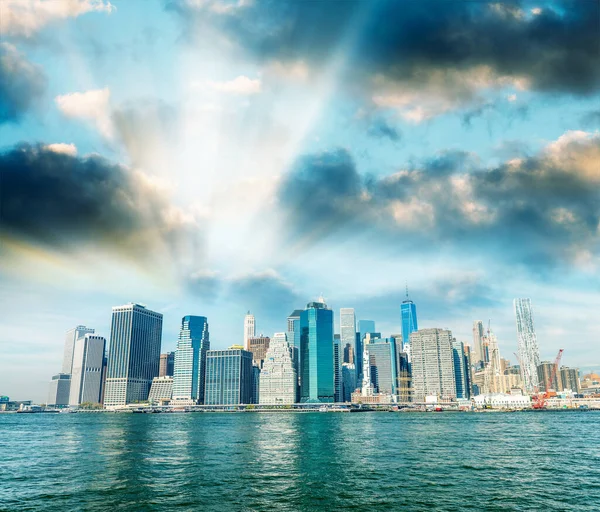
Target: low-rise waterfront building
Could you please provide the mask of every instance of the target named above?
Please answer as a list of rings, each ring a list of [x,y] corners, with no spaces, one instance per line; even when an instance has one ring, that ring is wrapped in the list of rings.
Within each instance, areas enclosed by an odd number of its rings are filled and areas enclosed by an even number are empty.
[[[56,406],[66,406],[69,404],[70,386],[70,382],[71,374],[59,373],[52,377],[50,384],[47,405]]]
[[[531,400],[528,395],[524,395],[500,393],[494,393],[490,394],[482,394],[474,397],[473,400],[475,407],[482,409],[522,409],[531,407]]]
[[[172,376],[160,376],[153,379],[153,380],[148,399],[149,402],[154,403],[168,401],[172,400],[173,388],[173,380],[174,380]]]

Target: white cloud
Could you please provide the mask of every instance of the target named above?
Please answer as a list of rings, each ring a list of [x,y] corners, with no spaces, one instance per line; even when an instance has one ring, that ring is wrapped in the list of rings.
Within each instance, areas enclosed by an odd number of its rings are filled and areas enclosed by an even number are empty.
[[[48,23],[58,20],[79,16],[88,12],[104,12],[109,14],[116,9],[109,1],[99,0],[1,0],[0,5],[0,32],[6,36],[19,36],[30,37]]]
[[[513,102],[517,100],[517,95],[515,94],[511,94],[507,96],[507,100],[510,102]]]
[[[113,127],[110,115],[109,107],[110,91],[107,87],[103,89],[93,90],[83,92],[71,93],[56,97],[55,101],[58,107],[65,116],[72,118],[80,118],[93,122],[102,135],[108,138],[112,138],[113,134]]]
[[[74,157],[77,153],[77,149],[74,143],[55,143],[51,144],[45,146],[45,149],[49,150],[56,153],[66,154]]]
[[[243,75],[241,75],[230,81],[207,81],[203,83],[193,83],[192,86],[201,88],[205,87],[218,92],[236,95],[251,95],[259,93],[261,90],[261,79],[251,79]]]

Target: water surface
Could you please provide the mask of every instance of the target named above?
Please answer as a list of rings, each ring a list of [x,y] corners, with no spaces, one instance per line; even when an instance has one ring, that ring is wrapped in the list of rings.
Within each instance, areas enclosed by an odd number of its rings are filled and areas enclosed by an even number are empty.
[[[487,510],[600,511],[600,412],[547,412],[502,414],[408,413],[214,414],[0,414],[0,510],[89,510],[200,510],[205,511],[268,510]]]

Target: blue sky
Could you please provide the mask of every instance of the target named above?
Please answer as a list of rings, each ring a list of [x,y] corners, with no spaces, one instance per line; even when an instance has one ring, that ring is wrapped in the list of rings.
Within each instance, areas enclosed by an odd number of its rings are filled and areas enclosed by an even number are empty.
[[[400,330],[399,307],[406,283],[417,306],[420,326],[450,328],[459,340],[470,341],[472,321],[491,319],[503,356],[513,360],[516,343],[512,298],[532,298],[542,359],[552,359],[561,347],[565,365],[600,369],[598,310],[600,305],[600,105],[599,3],[593,0],[577,2],[458,2],[191,0],[184,1],[4,0],[0,6],[0,157],[2,213],[0,228],[0,393],[19,399],[44,400],[50,376],[60,370],[64,331],[81,323],[108,337],[111,306],[134,301],[164,313],[163,350],[173,350],[182,315],[207,315],[214,349],[240,342],[245,311],[256,313],[258,330],[270,335],[285,328],[285,316],[323,293],[332,308],[356,307],[358,318],[374,319],[385,336]]]

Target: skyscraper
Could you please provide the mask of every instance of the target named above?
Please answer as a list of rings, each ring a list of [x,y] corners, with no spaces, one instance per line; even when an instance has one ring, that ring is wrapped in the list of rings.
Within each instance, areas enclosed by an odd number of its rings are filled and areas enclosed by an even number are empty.
[[[351,402],[351,394],[357,389],[356,372],[355,365],[351,363],[342,363],[342,384],[343,402]]]
[[[575,393],[580,393],[581,388],[578,369],[564,366],[560,368],[560,379],[562,387],[561,391],[567,390],[571,390]]]
[[[142,305],[130,303],[126,305],[112,308],[112,315],[110,347],[107,370],[106,387],[104,405],[109,406],[120,406],[136,401],[143,401],[147,400],[153,378],[158,376],[162,329],[162,314],[150,310]]]
[[[50,384],[47,405],[60,406],[65,406],[69,404],[70,382],[71,374],[60,373],[53,376]]]
[[[343,401],[343,394],[342,369],[342,364],[343,352],[341,348],[341,339],[339,334],[335,334],[334,337],[333,349],[334,351],[334,402],[339,402]]]
[[[356,337],[356,347],[355,358],[357,362],[356,366],[357,376],[357,382],[362,384],[363,374],[363,366],[364,344],[364,339],[367,334],[375,335],[375,328],[376,330],[375,322],[371,320],[358,320],[358,331]]]
[[[329,309],[321,296],[318,301],[307,304],[307,308],[301,314],[300,322],[301,334],[301,348],[300,352],[302,377],[301,382],[301,402],[334,402],[334,363],[333,344],[334,332],[333,311]]]
[[[478,320],[473,322],[473,352],[472,363],[478,368],[482,367],[485,360],[483,344],[484,332],[483,322],[480,320]]]
[[[356,363],[354,358],[356,354],[356,323],[355,310],[352,308],[340,308],[340,333],[341,347],[344,357],[344,361],[355,365]]]
[[[262,368],[262,365],[265,358],[270,345],[270,337],[261,335],[249,338],[248,343],[248,348],[247,350],[251,352],[253,356],[253,360],[257,363],[260,368]]]
[[[408,287],[406,293],[406,298],[401,305],[401,323],[402,331],[403,345],[410,345],[410,334],[418,330],[416,306],[412,300],[410,300],[408,293]]]
[[[78,326],[67,331],[65,337],[64,354],[63,358],[62,373],[71,375],[73,359],[73,354],[76,340],[86,335],[84,334],[94,334],[94,330],[81,325]]]
[[[397,391],[396,349],[394,341],[384,339],[370,339],[370,343],[365,345],[369,357],[371,381],[377,393],[387,395],[396,395]]]
[[[292,354],[292,349],[288,344],[286,333],[276,333],[272,339],[268,349],[260,375],[259,398],[259,403],[272,405],[283,404],[295,404],[296,396],[297,377]]]
[[[159,377],[171,376],[172,377],[174,373],[174,368],[175,352],[168,352],[160,355]]]
[[[432,395],[442,399],[456,399],[456,388],[452,344],[452,334],[449,330],[435,329],[424,329],[414,332],[410,336],[410,340],[412,352],[412,371],[413,401],[420,402],[424,401],[426,397]]]
[[[177,348],[175,355],[173,382],[173,401],[204,402],[204,393],[206,354],[210,347],[208,322],[206,317],[189,315],[182,318]]]
[[[248,310],[248,314],[245,316],[244,323],[244,342],[243,346],[246,351],[249,351],[249,339],[255,336],[255,317]]]
[[[529,298],[523,298],[519,299],[514,299],[514,306],[516,318],[518,349],[523,381],[525,390],[530,393],[534,391],[539,385],[539,379],[537,369],[540,363],[540,359],[536,333],[534,327],[532,306]]]
[[[69,401],[69,405],[75,406],[85,403],[100,403],[101,397],[102,376],[106,341],[104,337],[87,333],[84,337],[77,339],[74,346],[73,360]]]
[[[563,385],[561,379],[561,373],[555,363],[550,361],[542,361],[538,366],[537,371],[540,391],[559,391],[563,389]]]
[[[206,366],[205,405],[235,405],[252,403],[253,383],[252,353],[239,349],[228,349],[226,350],[211,350],[207,351]]]
[[[465,356],[464,344],[459,341],[453,340],[452,344],[456,390],[456,394],[457,398],[466,399],[470,398],[469,388],[468,369],[465,364],[466,359]]]

